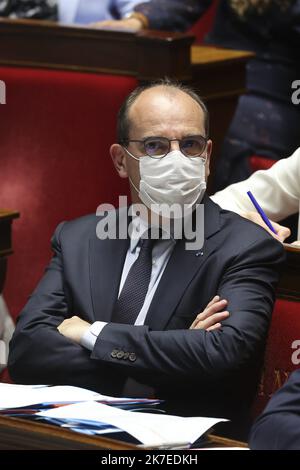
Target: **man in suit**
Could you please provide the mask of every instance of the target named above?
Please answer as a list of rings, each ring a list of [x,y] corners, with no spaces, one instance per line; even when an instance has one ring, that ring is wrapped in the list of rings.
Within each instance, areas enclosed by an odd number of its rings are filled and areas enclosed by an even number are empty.
[[[282,245],[260,227],[235,214],[221,209],[203,194],[209,171],[209,159],[213,143],[208,139],[208,117],[205,105],[193,91],[180,85],[167,81],[135,90],[127,99],[120,110],[118,121],[118,143],[111,146],[111,156],[120,178],[129,178],[132,202],[146,205],[146,217],[135,217],[131,223],[139,224],[136,237],[116,237],[99,240],[99,226],[103,218],[92,215],[58,225],[52,241],[54,256],[45,274],[20,316],[11,345],[9,360],[9,370],[13,381],[25,383],[71,384],[93,389],[105,394],[131,396],[155,396],[166,399],[171,412],[233,418],[245,417],[256,389],[256,381],[274,301],[274,291],[283,257]],[[152,249],[144,240],[151,218],[159,205],[169,207],[175,202],[192,210],[197,232],[204,231],[203,248],[187,249],[187,240],[172,233],[156,241]],[[228,300],[228,311],[218,312],[210,325],[205,313],[198,315],[216,294]],[[111,217],[115,226],[128,226],[127,208],[123,208]],[[204,205],[204,219],[196,217]]]
[[[293,372],[289,379],[281,389],[276,392],[269,402],[265,410],[255,423],[252,429],[250,439],[250,448],[256,450],[300,450],[300,370]]]

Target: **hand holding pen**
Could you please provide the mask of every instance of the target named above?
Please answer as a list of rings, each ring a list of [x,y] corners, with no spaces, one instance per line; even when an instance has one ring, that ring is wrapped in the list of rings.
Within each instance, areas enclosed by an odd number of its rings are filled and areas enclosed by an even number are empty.
[[[257,212],[251,211],[253,212],[248,212],[241,214],[241,215],[255,223],[256,223],[265,229],[278,240],[282,242],[288,237],[289,237],[291,233],[289,228],[282,226],[275,222],[269,220],[269,219],[253,195],[250,190],[246,193],[249,197]]]

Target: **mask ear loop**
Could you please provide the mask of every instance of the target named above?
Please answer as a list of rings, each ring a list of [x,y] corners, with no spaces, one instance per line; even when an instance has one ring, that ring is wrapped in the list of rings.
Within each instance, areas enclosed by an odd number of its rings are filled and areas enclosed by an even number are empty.
[[[126,147],[122,146],[123,148],[129,155],[130,156],[136,160],[140,160],[140,159],[136,157],[132,154],[131,153]],[[129,180],[136,192],[139,194],[140,191],[139,190],[133,182],[131,178],[129,176]]]
[[[129,153],[129,157],[130,156],[136,160],[139,160],[140,158],[135,157],[126,147],[122,146],[123,148],[127,153],[128,155]]]

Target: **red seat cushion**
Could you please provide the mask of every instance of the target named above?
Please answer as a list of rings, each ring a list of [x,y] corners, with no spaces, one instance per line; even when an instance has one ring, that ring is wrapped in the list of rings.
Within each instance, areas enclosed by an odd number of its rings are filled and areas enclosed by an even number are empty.
[[[0,169],[1,178],[0,193],[0,206],[21,211],[21,218],[13,223],[13,243],[15,254],[9,259],[7,281],[4,293],[10,310],[15,318],[26,301],[41,276],[50,256],[50,238],[56,226],[60,221],[95,212],[98,205],[103,202],[117,203],[118,194],[128,194],[128,187],[126,181],[119,178],[114,169],[109,154],[109,147],[115,140],[116,115],[122,101],[129,92],[136,87],[137,81],[133,78],[128,77],[48,70],[0,67],[0,79],[5,81],[7,92],[7,104],[1,106],[0,123],[0,136],[1,146]]]

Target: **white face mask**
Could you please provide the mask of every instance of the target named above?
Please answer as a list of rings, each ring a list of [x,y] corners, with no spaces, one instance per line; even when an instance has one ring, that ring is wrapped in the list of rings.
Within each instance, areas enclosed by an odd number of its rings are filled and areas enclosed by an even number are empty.
[[[192,211],[196,203],[200,203],[204,195],[206,189],[205,168],[205,160],[201,157],[190,158],[183,155],[178,149],[169,153],[164,157],[160,159],[155,159],[146,155],[139,158],[140,181],[139,190],[133,185],[138,192],[141,200],[146,206],[156,212],[161,212],[152,205],[158,206],[163,203],[169,206],[175,204],[179,204],[184,211]]]

